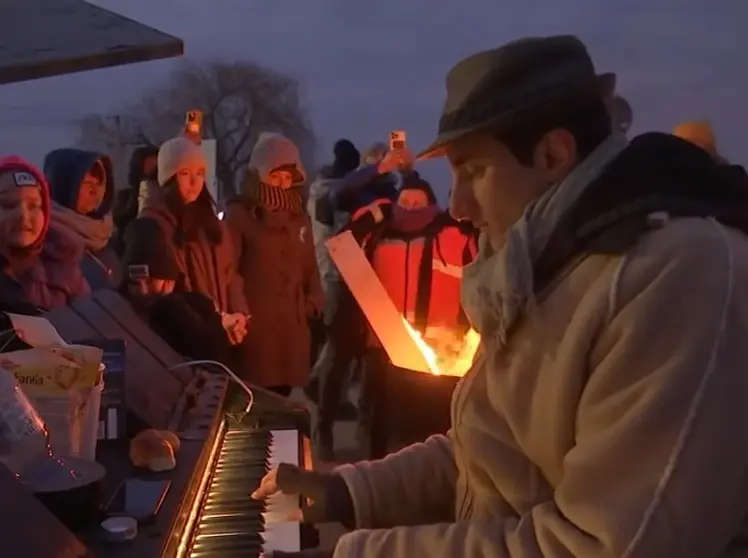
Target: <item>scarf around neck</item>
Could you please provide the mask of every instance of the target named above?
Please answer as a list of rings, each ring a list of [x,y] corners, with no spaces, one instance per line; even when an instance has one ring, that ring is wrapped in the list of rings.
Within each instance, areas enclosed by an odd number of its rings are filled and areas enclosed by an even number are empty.
[[[391,226],[393,229],[404,232],[414,232],[422,230],[432,222],[441,213],[441,209],[435,204],[417,209],[406,209],[395,203],[392,209]]]
[[[100,219],[95,219],[78,213],[70,209],[55,203],[51,205],[51,225],[61,229],[65,232],[72,233],[79,238],[84,243],[87,250],[94,253],[103,250],[107,245],[113,233],[114,225],[111,215],[107,215]]]
[[[285,212],[294,215],[300,215],[303,211],[303,200],[299,187],[292,187],[286,189],[270,186],[260,182],[257,186],[256,197],[258,204],[268,211],[275,212]]]
[[[479,254],[475,261],[463,270],[462,291],[462,304],[473,326],[486,338],[495,336],[502,346],[506,341],[507,333],[519,317],[535,300],[533,268],[554,230],[565,213],[611,161],[627,146],[627,138],[621,134],[613,134],[601,144],[561,182],[548,190],[535,202],[527,207],[523,215],[507,232],[504,245],[497,251],[492,250],[485,235],[481,235],[479,242]]]

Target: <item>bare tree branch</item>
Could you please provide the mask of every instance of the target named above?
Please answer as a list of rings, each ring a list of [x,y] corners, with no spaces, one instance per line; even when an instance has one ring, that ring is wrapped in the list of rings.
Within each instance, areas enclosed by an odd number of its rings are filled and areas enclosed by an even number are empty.
[[[247,61],[230,62],[220,61],[201,63],[186,61],[169,78],[162,87],[155,88],[136,102],[122,107],[117,117],[93,115],[83,120],[79,126],[78,145],[103,151],[114,157],[116,167],[126,169],[130,151],[137,145],[159,144],[182,131],[186,112],[195,108],[204,112],[204,138],[217,140],[216,175],[219,180],[219,193],[224,196],[233,194],[246,169],[253,146],[261,132],[270,131],[282,133],[298,144],[306,164],[313,163],[314,137],[301,106],[298,81],[290,77]]]

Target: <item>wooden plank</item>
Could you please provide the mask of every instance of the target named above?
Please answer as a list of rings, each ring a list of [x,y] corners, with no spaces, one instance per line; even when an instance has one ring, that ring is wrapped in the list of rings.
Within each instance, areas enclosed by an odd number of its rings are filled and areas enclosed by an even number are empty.
[[[87,339],[95,340],[105,338],[89,323],[76,313],[72,307],[59,307],[48,312],[45,317],[55,326],[65,341],[69,342]],[[161,404],[157,401],[152,401],[148,390],[143,388],[138,384],[128,379],[131,375],[128,371],[136,364],[132,359],[128,359],[130,351],[128,346],[125,357],[126,361],[127,375],[125,385],[127,407],[146,424],[150,424],[153,413],[150,409]]]
[[[331,257],[393,364],[398,367],[421,372],[430,372],[429,364],[408,330],[400,313],[390,298],[371,265],[350,231],[328,239],[326,243]]]
[[[183,391],[183,386],[176,376],[165,370],[162,364],[135,339],[130,335],[92,298],[77,300],[71,307],[97,331],[105,338],[114,339],[124,339],[126,343],[126,389],[128,400],[132,397],[136,397],[142,412],[146,413],[145,420],[152,428],[166,428],[169,423],[172,412]]]
[[[82,0],[4,0],[0,5],[0,84],[15,82],[177,56],[184,53],[184,43],[179,39]]]
[[[130,303],[113,290],[101,290],[94,293],[93,297],[102,308],[134,339],[148,351],[166,368],[186,362],[185,358],[177,352],[157,334],[150,328],[148,324],[137,315]],[[189,368],[181,368],[171,372],[186,386],[193,377],[193,371]]]

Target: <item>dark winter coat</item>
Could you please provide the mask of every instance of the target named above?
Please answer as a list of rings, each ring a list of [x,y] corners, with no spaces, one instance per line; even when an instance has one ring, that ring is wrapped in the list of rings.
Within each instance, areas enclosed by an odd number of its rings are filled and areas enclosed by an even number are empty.
[[[306,384],[310,369],[311,336],[309,320],[322,312],[323,296],[315,257],[310,219],[305,215],[294,215],[284,212],[271,212],[243,200],[233,200],[227,205],[226,222],[237,250],[237,268],[243,279],[245,293],[252,317],[247,338],[241,347],[248,367],[248,380],[261,386],[289,385],[299,387]]]
[[[178,290],[184,292],[198,292],[211,299],[219,312],[248,314],[249,310],[244,295],[241,278],[235,269],[236,261],[231,235],[220,221],[221,239],[217,244],[212,243],[202,231],[197,241],[177,241],[178,219],[166,204],[162,189],[155,183],[143,183],[141,191],[141,204],[138,219],[151,219],[156,223],[164,236],[165,244],[172,252],[169,256],[176,261],[180,271],[180,278],[177,282]]]

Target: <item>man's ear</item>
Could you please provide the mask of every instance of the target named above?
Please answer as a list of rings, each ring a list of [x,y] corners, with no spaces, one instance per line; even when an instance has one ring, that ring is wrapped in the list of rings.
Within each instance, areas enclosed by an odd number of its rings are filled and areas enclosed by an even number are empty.
[[[534,159],[535,167],[548,177],[551,182],[556,182],[562,179],[569,173],[576,163],[577,155],[576,143],[574,137],[570,131],[563,129],[554,129],[545,134],[535,148]]]

